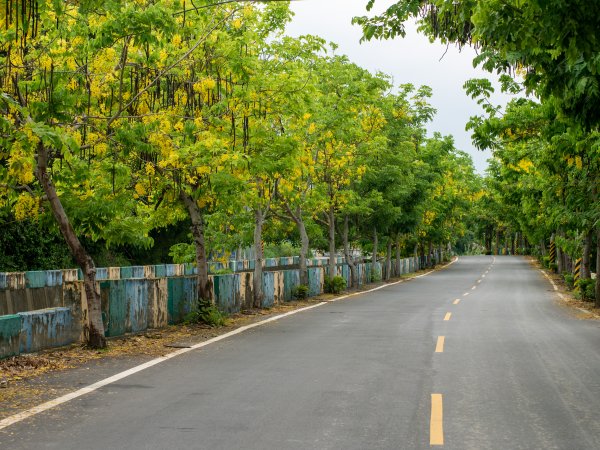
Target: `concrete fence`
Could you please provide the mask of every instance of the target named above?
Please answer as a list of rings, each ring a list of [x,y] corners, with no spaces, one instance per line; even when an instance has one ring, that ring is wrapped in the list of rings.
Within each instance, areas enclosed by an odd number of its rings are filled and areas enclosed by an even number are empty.
[[[87,321],[87,303],[80,272],[74,269],[15,273],[0,273],[0,358],[64,345],[84,339],[84,325]],[[156,265],[98,269],[97,288],[101,295],[103,316],[107,336],[118,336],[179,323],[196,307],[194,294],[196,286],[195,267],[188,265]],[[209,275],[212,285],[212,300],[223,312],[234,313],[253,306],[253,261],[232,261],[229,268],[236,273]],[[297,268],[284,269],[297,263],[297,257],[266,260],[264,265],[278,269],[263,272],[264,298],[261,307],[267,307],[293,300],[293,292],[300,282],[300,274]],[[327,258],[312,259],[308,268],[309,297],[322,294],[327,273]],[[385,268],[380,264],[363,263],[356,266],[359,285],[367,284],[374,278],[385,278]],[[417,258],[401,259],[400,273],[396,273],[396,263],[392,261],[392,277],[416,271],[421,264]],[[349,267],[338,258],[337,274],[345,278],[349,287],[351,283]],[[215,264],[212,270],[220,270]]]

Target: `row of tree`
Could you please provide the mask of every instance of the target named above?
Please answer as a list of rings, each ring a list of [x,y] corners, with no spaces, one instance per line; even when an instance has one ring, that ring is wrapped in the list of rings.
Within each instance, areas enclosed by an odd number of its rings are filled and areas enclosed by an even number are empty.
[[[600,272],[600,75],[597,67],[600,56],[600,3],[581,0],[553,0],[541,2],[513,0],[501,1],[404,0],[396,2],[380,15],[354,19],[363,27],[365,38],[387,38],[404,34],[404,22],[417,18],[421,31],[433,39],[460,46],[471,45],[479,50],[473,63],[500,74],[502,89],[513,94],[527,93],[529,97],[521,96],[502,108],[489,102],[492,85],[487,80],[472,80],[465,85],[467,92],[485,108],[485,116],[471,118],[468,126],[473,132],[473,141],[481,149],[492,149],[494,157],[485,184],[485,194],[477,204],[474,215],[487,248],[491,250],[493,239],[498,248],[505,235],[509,247],[534,246],[544,256],[551,241],[557,247],[556,263],[559,273],[572,271],[574,258],[582,258],[581,279],[590,279],[594,239],[596,243],[596,273]],[[597,276],[595,287],[596,306],[600,306],[600,280]],[[367,5],[370,9],[376,1],[370,0]],[[581,281],[582,288],[592,282]]]
[[[89,312],[88,343],[99,348],[106,345],[95,278],[95,263],[80,240],[151,246],[150,231],[186,220],[191,226],[192,246],[198,271],[198,298],[212,297],[207,267],[207,250],[229,250],[253,243],[256,259],[253,290],[257,306],[261,304],[263,245],[264,236],[296,237],[301,244],[300,263],[301,283],[307,283],[306,258],[313,238],[325,237],[330,254],[329,275],[335,274],[335,251],[341,247],[356,283],[354,248],[370,249],[376,259],[380,243],[387,247],[387,261],[390,265],[394,245],[398,256],[404,251],[428,253],[436,246],[447,245],[465,232],[464,220],[471,201],[482,194],[469,157],[455,148],[451,137],[426,138],[425,125],[435,112],[427,102],[431,90],[404,84],[396,94],[388,76],[374,75],[339,56],[318,37],[289,38],[281,34],[291,14],[285,1],[258,6],[251,2],[216,5],[172,0],[132,1],[91,0],[79,2],[16,0],[8,2],[0,27],[0,202],[18,220],[31,220],[51,213],[83,275]]]

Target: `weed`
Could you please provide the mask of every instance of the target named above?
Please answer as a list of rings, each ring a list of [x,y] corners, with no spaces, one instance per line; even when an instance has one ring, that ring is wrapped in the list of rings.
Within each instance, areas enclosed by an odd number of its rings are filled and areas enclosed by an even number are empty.
[[[563,277],[567,286],[570,288],[568,289],[573,289],[574,285],[574,278],[573,274],[566,272],[564,274],[563,272]]]
[[[577,287],[579,291],[579,295],[583,301],[593,301],[595,298],[595,280],[591,279],[579,279],[577,283]]]
[[[309,295],[309,287],[306,285],[299,285],[295,287],[294,287],[292,291],[292,296],[294,299],[301,300],[306,299]]]
[[[220,327],[226,325],[227,321],[227,317],[226,314],[220,311],[217,306],[212,303],[208,300],[200,299],[197,304],[197,309],[187,314],[184,318],[184,324],[203,323],[215,327]]]
[[[334,276],[336,277],[326,279],[324,288],[326,293],[338,294],[347,288],[347,283],[345,278],[341,276]]]

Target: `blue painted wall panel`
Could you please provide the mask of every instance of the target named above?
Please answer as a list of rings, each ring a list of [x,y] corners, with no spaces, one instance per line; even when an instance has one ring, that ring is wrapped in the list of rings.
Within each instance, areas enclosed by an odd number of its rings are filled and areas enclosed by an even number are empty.
[[[106,280],[110,277],[109,276],[108,268],[97,268],[96,271],[96,280],[99,281]]]
[[[25,274],[26,288],[40,288],[45,287],[46,283],[46,271],[26,271]]]
[[[293,296],[294,288],[300,284],[300,270],[288,270],[283,272],[284,280],[284,301],[289,301],[294,300]]]
[[[62,286],[63,282],[63,274],[62,270],[48,270],[50,271],[46,271],[46,286],[50,287],[61,286]]]
[[[239,312],[241,308],[240,283],[240,275],[236,274],[229,274],[225,275],[215,275],[213,279],[213,284],[215,303],[220,310],[230,314]]]
[[[274,283],[274,272],[263,272],[263,294],[264,294],[263,298],[262,307],[270,307],[274,305],[274,294],[275,290]]]
[[[129,280],[111,280],[101,282],[100,287],[101,291],[108,291],[108,310],[106,332],[106,336],[119,336],[124,334],[127,330],[127,314],[128,310],[126,292],[126,282]]]
[[[156,265],[154,266],[155,276],[157,278],[161,278],[166,276],[166,271],[167,273],[166,267],[167,266],[163,264],[161,265]]]
[[[7,315],[3,316],[0,316],[0,358],[16,355],[20,353],[20,344],[19,340],[20,336],[22,319],[19,315]]]
[[[25,353],[33,352],[46,348],[67,345],[75,341],[78,333],[74,323],[70,308],[60,307],[17,314],[21,317],[20,352]]]
[[[197,270],[195,266],[194,265],[190,263],[186,263],[184,266],[184,274],[187,276],[193,275],[197,274]]]
[[[323,269],[318,267],[308,268],[309,296],[316,296],[321,294],[321,274]]]
[[[129,267],[121,267],[120,270],[120,278],[123,279],[129,279],[133,278],[133,269],[130,265]]]
[[[175,276],[175,265],[173,264],[166,264],[165,267],[165,276],[167,277],[171,277]]]
[[[127,332],[137,332],[145,330],[147,328],[148,320],[148,285],[146,280],[126,280],[125,284],[126,296],[126,304],[128,309]]]
[[[168,300],[168,322],[171,324],[181,322],[188,313],[195,307],[196,278],[187,278],[179,277],[177,278],[169,278],[167,282]]]
[[[7,277],[6,273],[0,273],[0,289],[7,289]]]

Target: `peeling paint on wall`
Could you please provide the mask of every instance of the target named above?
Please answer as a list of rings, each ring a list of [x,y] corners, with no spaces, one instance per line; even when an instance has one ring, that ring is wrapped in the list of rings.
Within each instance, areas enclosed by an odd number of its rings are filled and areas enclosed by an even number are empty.
[[[67,341],[84,340],[83,330],[87,320],[88,311],[83,282],[78,280],[78,270],[71,270],[0,274],[0,320],[20,320],[19,343],[15,344],[15,338],[0,340],[0,357],[16,352],[62,345]],[[105,275],[109,279],[97,282],[97,289],[101,294],[103,318],[107,335],[115,336],[180,322],[196,307],[196,277],[183,275],[194,271],[192,265],[164,265],[98,269],[101,278]],[[253,306],[253,272],[240,272],[233,274],[208,276],[213,286],[213,301],[222,310],[228,313],[235,313]],[[293,299],[294,288],[299,285],[300,274],[298,269],[279,271],[264,271],[263,277],[264,300],[262,306],[267,307]],[[322,294],[327,269],[327,258],[316,258],[311,261],[312,266],[308,268],[309,296]],[[359,285],[366,285],[370,280],[373,272],[371,263],[357,264],[357,274]],[[400,274],[414,271],[419,265],[418,258],[405,258],[400,263]],[[350,283],[350,271],[347,265],[341,263],[336,271]],[[270,259],[269,264],[286,264],[296,262],[297,258]],[[252,261],[241,261],[235,266],[247,269],[252,267]],[[396,264],[392,262],[392,272],[396,276]]]
[[[21,317],[18,315],[7,315],[3,316],[0,316],[0,358],[16,355],[20,353],[19,342],[19,338],[21,330]]]

